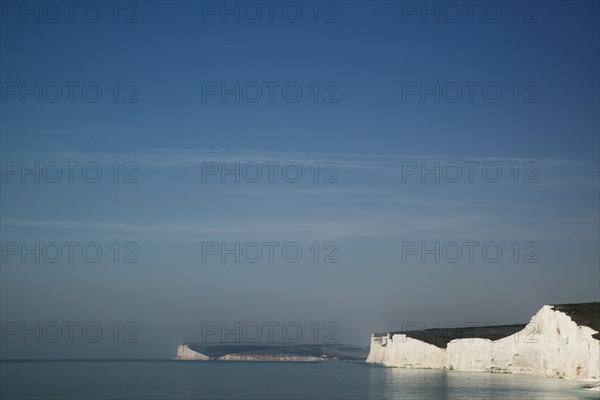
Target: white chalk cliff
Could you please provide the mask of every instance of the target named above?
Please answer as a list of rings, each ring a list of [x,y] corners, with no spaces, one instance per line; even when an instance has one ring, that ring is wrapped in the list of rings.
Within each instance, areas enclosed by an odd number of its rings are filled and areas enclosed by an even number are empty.
[[[585,381],[600,381],[600,340],[591,337],[598,332],[587,326],[577,324],[568,315],[549,306],[544,306],[532,319],[525,329],[512,335],[494,341],[474,338],[455,339],[449,342],[446,349],[400,334],[390,334],[382,336],[372,336],[370,352],[366,362],[404,368],[442,369],[464,371],[483,371],[553,377]]]
[[[183,345],[178,345],[176,359],[185,360],[201,360],[206,361],[211,358],[203,354],[195,351],[189,348],[188,345],[182,344]]]
[[[235,353],[231,353],[216,357],[212,357],[193,350],[186,343],[181,345],[178,345],[176,359],[179,360],[197,360],[206,361],[210,360],[231,361],[292,361],[313,362],[323,360],[319,357],[289,354],[283,353],[261,354]]]

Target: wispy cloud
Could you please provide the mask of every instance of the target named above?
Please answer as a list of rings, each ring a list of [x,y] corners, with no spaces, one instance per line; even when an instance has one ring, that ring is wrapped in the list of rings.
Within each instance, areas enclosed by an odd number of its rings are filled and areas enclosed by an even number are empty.
[[[84,152],[71,149],[64,149],[56,152],[2,152],[2,156],[8,159],[23,160],[82,160],[108,161],[123,160],[134,161],[141,165],[151,167],[171,167],[186,166],[208,162],[255,162],[259,163],[272,161],[287,162],[294,162],[304,165],[312,165],[316,162],[335,162],[344,167],[358,169],[368,169],[397,168],[401,163],[410,162],[455,162],[459,163],[470,162],[490,163],[495,162],[503,166],[512,165],[516,162],[524,163],[529,162],[543,164],[545,168],[561,170],[574,168],[584,170],[591,166],[577,160],[530,158],[504,157],[472,157],[466,156],[456,157],[440,155],[382,154],[360,154],[284,152],[268,151],[252,149],[148,149],[133,153]]]
[[[358,216],[337,215],[327,219],[310,219],[299,217],[290,217],[285,219],[253,218],[238,220],[210,221],[205,223],[191,222],[165,222],[146,224],[123,222],[83,221],[56,219],[41,220],[10,218],[0,219],[0,224],[7,234],[6,228],[17,228],[43,230],[65,230],[83,232],[97,232],[117,234],[134,234],[147,240],[189,242],[226,239],[245,240],[340,240],[346,238],[396,238],[404,240],[423,240],[447,238],[453,240],[514,240],[525,238],[529,240],[570,240],[581,241],[598,240],[597,217],[581,218],[563,218],[531,217],[517,225],[499,218],[477,213],[465,213],[441,216],[429,216],[406,213],[373,212]]]
[[[570,187],[598,187],[598,165],[578,160],[506,157],[484,157],[396,154],[369,154],[313,153],[286,151],[270,151],[251,149],[149,149],[128,153],[87,152],[70,149],[64,149],[53,152],[1,152],[3,162],[58,162],[73,161],[83,163],[90,162],[111,165],[115,162],[133,162],[146,170],[156,169],[201,168],[203,163],[254,163],[261,164],[271,162],[280,163],[281,166],[287,163],[296,163],[304,167],[309,168],[318,162],[322,168],[325,163],[335,163],[344,174],[361,173],[387,174],[391,177],[401,177],[403,168],[410,163],[419,169],[415,175],[411,175],[411,182],[419,180],[419,170],[435,168],[437,163],[450,168],[448,174],[454,176],[456,170],[449,166],[452,163],[461,167],[462,177],[461,182],[466,181],[470,172],[469,168],[475,168],[475,175],[482,175],[484,165],[497,164],[502,170],[504,177],[498,184],[502,185],[511,184],[516,167],[519,172],[519,179],[523,179],[530,173],[539,180],[538,186],[563,188]],[[496,173],[493,167],[490,174]]]

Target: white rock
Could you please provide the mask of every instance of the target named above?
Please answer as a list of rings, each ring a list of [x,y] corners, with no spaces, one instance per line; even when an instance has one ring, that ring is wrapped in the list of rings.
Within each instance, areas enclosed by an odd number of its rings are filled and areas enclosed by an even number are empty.
[[[424,368],[449,369],[463,371],[485,371],[567,378],[572,380],[593,381],[600,380],[600,342],[591,336],[598,332],[588,327],[576,325],[569,316],[548,306],[544,306],[532,319],[525,329],[510,336],[494,341],[470,338],[453,340],[443,349],[416,339],[408,338],[402,334],[396,334],[391,337],[372,337],[370,352],[366,362],[405,368]]]
[[[205,361],[210,359],[210,357],[192,350],[187,345],[183,344],[182,345],[178,345],[176,359],[181,360],[203,360]]]
[[[321,357],[286,354],[246,354],[230,353],[214,359],[224,361],[294,361],[311,362],[322,361]],[[177,351],[176,360],[199,360],[206,361],[212,359],[208,356],[193,350],[187,345],[183,344],[177,347]]]

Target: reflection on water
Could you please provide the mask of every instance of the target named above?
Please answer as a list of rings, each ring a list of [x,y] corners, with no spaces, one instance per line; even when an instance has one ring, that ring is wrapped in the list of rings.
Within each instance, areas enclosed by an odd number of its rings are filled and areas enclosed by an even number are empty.
[[[381,367],[372,366],[370,372],[370,386],[375,398],[411,399],[420,398],[453,399],[543,399],[547,400],[560,399],[597,399],[598,395],[582,389],[583,383],[562,380],[536,377],[504,374],[478,373],[432,370],[417,370]]]
[[[481,373],[469,373],[428,370],[408,370],[345,362],[299,363],[254,362],[131,361],[90,361],[82,362],[0,362],[1,399],[36,399],[49,398],[72,399],[203,399],[437,399],[590,399],[598,396],[580,389],[584,384],[555,379]]]

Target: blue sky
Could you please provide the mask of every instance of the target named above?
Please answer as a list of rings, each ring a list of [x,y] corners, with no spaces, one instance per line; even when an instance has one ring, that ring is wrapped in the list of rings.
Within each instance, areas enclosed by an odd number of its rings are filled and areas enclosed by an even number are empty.
[[[101,243],[105,251],[113,242],[138,244],[138,264],[113,263],[107,257],[98,263],[24,263],[14,257],[2,263],[2,321],[137,321],[143,340],[135,346],[51,346],[14,344],[2,347],[9,358],[35,355],[170,357],[176,343],[198,339],[202,321],[300,321],[305,327],[316,321],[336,321],[341,341],[367,344],[370,332],[398,328],[403,322],[524,321],[542,304],[600,299],[598,182],[599,84],[598,2],[538,2],[537,23],[514,23],[512,2],[497,2],[503,13],[498,23],[489,23],[476,12],[474,22],[420,21],[419,16],[403,15],[407,2],[338,2],[337,23],[314,23],[310,2],[299,2],[304,17],[292,24],[276,13],[274,22],[236,23],[209,14],[203,23],[203,2],[138,2],[137,23],[113,23],[107,2],[98,24],[76,16],[74,23],[22,22],[17,16],[5,14],[1,26],[1,151],[4,175],[8,164],[99,163],[104,174],[98,183],[87,183],[76,174],[75,183],[21,182],[18,175],[5,175],[1,196],[2,241],[19,243],[79,241]],[[337,243],[339,263],[262,263],[202,262],[202,242],[299,242],[308,255],[310,243]],[[464,242],[500,243],[505,255],[499,262],[422,262],[416,257],[402,263],[403,242]],[[202,183],[202,163],[250,164],[267,162],[294,163],[304,171],[300,182],[222,182],[214,176]],[[472,164],[500,166],[503,176],[497,184],[486,181],[477,167],[474,182],[421,181],[419,174],[402,177],[403,166]],[[264,94],[257,103],[203,95],[209,82],[228,85],[277,82],[273,103]],[[408,84],[436,85],[475,86],[473,102],[464,95],[455,103],[417,95],[402,99]],[[22,85],[74,82],[78,85],[73,103],[64,94],[56,104],[11,93]],[[538,245],[538,263],[514,262],[510,248],[513,243]],[[311,167],[318,161],[321,174],[326,163],[335,163],[337,183],[314,183]],[[99,102],[86,102],[78,89],[91,82],[103,89]],[[287,83],[302,89],[302,98],[295,103],[284,100],[279,89]],[[499,102],[486,101],[480,91],[486,84],[502,88]],[[138,183],[123,184],[127,162],[135,164]],[[119,162],[120,184],[113,183],[113,163]],[[135,103],[123,103],[123,96],[135,89]],[[537,184],[522,182],[532,167]],[[115,82],[119,82],[119,102],[113,102]],[[314,82],[319,82],[319,102],[314,102]],[[322,102],[329,93],[337,102]],[[514,164],[520,172],[515,184]]]

